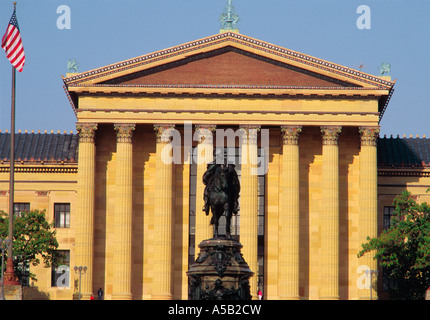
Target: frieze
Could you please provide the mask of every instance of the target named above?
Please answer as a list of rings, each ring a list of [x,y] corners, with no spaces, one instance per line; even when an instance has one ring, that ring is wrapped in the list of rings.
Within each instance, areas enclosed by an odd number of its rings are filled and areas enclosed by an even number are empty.
[[[199,109],[189,110],[183,109],[179,110],[165,109],[117,109],[119,108],[111,109],[94,109],[82,108],[77,111],[80,112],[117,112],[146,113],[170,113],[174,112],[183,114],[185,113],[194,114],[201,113],[208,114],[212,113],[221,114],[265,114],[285,115],[283,114],[292,115],[318,115],[322,116],[327,115],[344,116],[342,115],[351,116],[365,116],[370,115],[379,116],[379,112],[349,112],[345,111],[339,112],[324,112],[302,111],[290,111],[268,110],[249,111],[239,110],[234,110],[206,109]]]
[[[49,191],[35,191],[36,196],[43,197],[45,197],[49,195]]]

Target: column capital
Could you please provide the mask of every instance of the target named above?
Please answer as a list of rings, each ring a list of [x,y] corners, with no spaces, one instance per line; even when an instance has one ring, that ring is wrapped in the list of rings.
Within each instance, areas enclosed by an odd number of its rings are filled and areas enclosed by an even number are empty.
[[[161,142],[166,143],[170,142],[171,134],[170,134],[173,129],[174,129],[175,125],[173,124],[154,124],[154,128],[156,135],[156,142]]]
[[[78,122],[76,125],[77,130],[79,134],[79,142],[89,142],[94,143],[95,133],[98,127],[97,123],[82,123]]]
[[[118,124],[114,124],[114,128],[117,132],[117,143],[130,143],[132,142],[132,138],[133,130],[134,132],[136,126],[135,124],[123,123],[116,123]]]
[[[379,136],[380,128],[379,126],[373,126],[375,127],[368,126],[370,127],[359,127],[359,131],[361,138],[361,145],[364,146],[375,146],[377,145],[377,141]]]
[[[238,126],[240,127],[238,128],[246,130],[248,133],[251,130],[255,130],[257,132],[261,130],[261,125],[247,124],[243,124]]]
[[[209,131],[213,132],[215,131],[217,126],[212,124],[196,124],[195,127],[196,130],[204,129],[211,130]]]
[[[213,143],[213,133],[214,133],[216,129],[216,125],[206,124],[197,124],[195,127],[196,132],[197,136],[198,142],[201,143],[204,141],[206,143]]]
[[[246,131],[244,132],[246,133],[248,140],[249,144],[255,144],[257,143],[258,133],[261,129],[261,126],[259,125],[247,124],[245,125],[241,125],[239,126],[240,130]]]
[[[286,126],[281,126],[281,132],[283,140],[283,144],[286,145],[296,145],[298,144],[299,136],[302,131],[302,126],[290,126],[284,125]]]
[[[322,134],[323,142],[324,145],[337,145],[338,143],[339,134],[340,134],[342,127],[340,126],[321,126],[321,130]]]

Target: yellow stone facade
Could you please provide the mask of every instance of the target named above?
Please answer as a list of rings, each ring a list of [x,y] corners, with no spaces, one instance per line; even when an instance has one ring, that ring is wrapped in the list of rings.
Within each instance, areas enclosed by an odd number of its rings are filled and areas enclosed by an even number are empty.
[[[361,244],[366,236],[376,236],[381,226],[380,212],[401,190],[395,187],[378,189],[377,151],[376,142],[379,132],[379,122],[395,84],[388,79],[376,77],[235,33],[227,32],[80,74],[69,74],[63,79],[66,92],[76,113],[79,138],[79,158],[77,164],[39,164],[40,172],[24,163],[17,168],[15,202],[30,202],[33,209],[46,209],[51,220],[53,202],[71,203],[71,227],[56,230],[61,250],[70,250],[70,287],[64,288],[52,287],[49,271],[41,267],[36,269],[39,279],[29,294],[32,298],[71,299],[74,291],[74,266],[85,266],[89,269],[82,277],[83,300],[103,287],[105,299],[187,299],[190,229],[195,228],[195,253],[200,242],[212,236],[208,218],[202,211],[204,186],[201,180],[207,161],[211,161],[219,129],[245,132],[246,144],[236,141],[235,147],[241,146],[240,240],[244,257],[255,275],[251,280],[251,294],[255,297],[260,287],[266,299],[370,299],[370,290],[357,288],[359,265],[378,268],[370,258],[356,258]],[[291,85],[255,75],[246,80],[242,70],[236,71],[234,62],[244,58],[279,69],[279,79],[291,79]],[[206,160],[197,164],[195,222],[191,223],[190,177],[191,163],[186,141],[189,125],[192,129],[192,147],[197,149],[197,158]],[[215,69],[232,70],[234,82],[221,83],[222,76],[194,64],[213,61],[229,54],[230,65],[216,65]],[[258,259],[258,192],[264,193],[263,262]],[[265,190],[260,192],[256,167],[260,149],[267,155],[267,171],[263,175]],[[8,189],[8,163],[0,163],[0,191]],[[0,196],[0,209],[7,210],[8,196],[4,191]],[[416,181],[418,193],[425,194],[426,181]],[[168,148],[176,138],[180,141],[178,150]],[[196,76],[202,85],[187,84]],[[179,161],[170,161],[179,149]],[[268,133],[267,145],[262,139]]]

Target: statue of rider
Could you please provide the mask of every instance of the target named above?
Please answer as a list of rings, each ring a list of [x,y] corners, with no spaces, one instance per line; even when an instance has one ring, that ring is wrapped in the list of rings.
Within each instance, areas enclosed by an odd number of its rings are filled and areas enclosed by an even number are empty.
[[[233,214],[237,214],[239,210],[239,206],[238,201],[240,189],[240,183],[235,169],[235,165],[227,162],[227,157],[224,150],[224,154],[221,150],[217,149],[215,152],[215,161],[207,165],[207,170],[203,176],[203,184],[205,185],[204,194],[204,205],[202,209],[209,216],[210,204],[209,197],[211,190],[211,188],[217,168],[222,167],[222,171],[227,171],[232,177],[232,182],[229,186],[230,191],[230,195],[234,198],[234,204],[232,210]]]

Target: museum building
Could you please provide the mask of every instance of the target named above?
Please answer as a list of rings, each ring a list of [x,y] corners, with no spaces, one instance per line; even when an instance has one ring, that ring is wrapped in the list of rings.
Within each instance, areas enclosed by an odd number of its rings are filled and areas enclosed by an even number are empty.
[[[47,219],[54,222],[60,249],[67,257],[67,273],[60,268],[31,267],[39,281],[29,283],[24,293],[28,299],[71,299],[77,291],[75,265],[88,268],[81,276],[82,295],[85,300],[102,288],[106,299],[189,299],[187,271],[199,252],[198,244],[214,235],[210,219],[202,210],[204,186],[202,176],[217,150],[226,150],[236,165],[241,185],[239,213],[233,217],[232,234],[243,245],[242,254],[254,275],[250,280],[251,293],[255,299],[259,288],[267,299],[369,299],[384,295],[383,276],[378,277],[378,289],[372,292],[360,283],[364,270],[377,270],[378,266],[369,254],[359,259],[357,255],[367,236],[376,237],[388,223],[394,197],[406,189],[424,201],[429,183],[428,141],[424,138],[379,137],[380,122],[390,100],[395,82],[386,76],[375,76],[243,35],[234,30],[222,30],[219,34],[81,73],[69,73],[63,79],[65,92],[76,115],[77,134],[20,132],[16,134],[14,214],[31,209],[46,210]],[[9,133],[0,131],[0,210],[8,211],[9,195]]]

